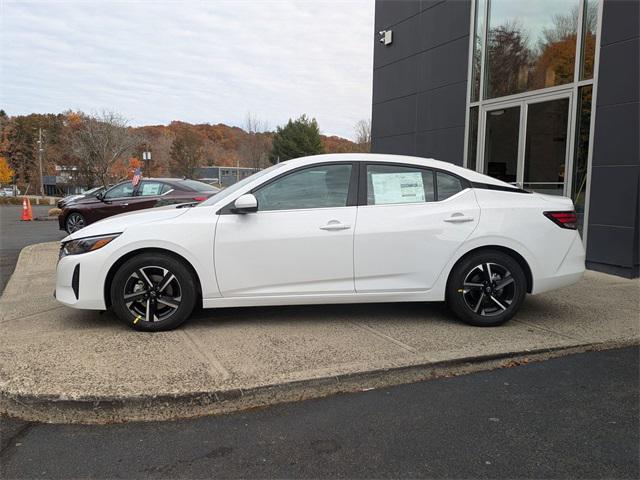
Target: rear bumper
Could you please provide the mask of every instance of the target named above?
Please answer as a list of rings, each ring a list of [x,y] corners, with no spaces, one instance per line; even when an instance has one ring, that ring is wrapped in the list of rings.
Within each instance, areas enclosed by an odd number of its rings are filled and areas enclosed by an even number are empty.
[[[533,294],[541,293],[567,286],[577,283],[583,277],[585,270],[585,252],[582,241],[577,231],[575,237],[564,258],[554,273],[548,276],[535,278],[533,288]]]

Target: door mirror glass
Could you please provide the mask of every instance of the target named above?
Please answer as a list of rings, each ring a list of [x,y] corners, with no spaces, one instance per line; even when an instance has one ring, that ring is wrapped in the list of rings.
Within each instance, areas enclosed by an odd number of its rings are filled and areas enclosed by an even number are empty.
[[[95,195],[95,196],[98,200],[102,201],[104,198],[104,193],[102,192],[100,192]]]
[[[239,197],[234,203],[234,212],[243,214],[257,211],[258,207],[258,202],[256,198],[253,194],[246,194]]]

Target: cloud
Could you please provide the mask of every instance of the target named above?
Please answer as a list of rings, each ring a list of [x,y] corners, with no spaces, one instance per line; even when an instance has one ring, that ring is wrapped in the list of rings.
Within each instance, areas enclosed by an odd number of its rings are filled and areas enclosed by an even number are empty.
[[[184,2],[172,1],[21,1],[3,0],[0,4],[0,107],[12,115],[40,112],[60,112],[70,108],[88,111],[111,109],[122,113],[135,125],[167,123],[173,120],[241,125],[248,110],[267,121],[271,128],[303,113],[317,118],[323,133],[352,137],[354,124],[360,119],[370,117],[373,49],[373,0],[276,0]]]

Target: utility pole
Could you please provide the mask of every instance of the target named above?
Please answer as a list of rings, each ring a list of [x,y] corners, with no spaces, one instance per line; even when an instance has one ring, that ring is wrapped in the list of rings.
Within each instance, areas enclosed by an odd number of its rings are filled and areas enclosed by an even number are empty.
[[[39,163],[40,185],[40,192],[42,197],[44,197],[43,171],[42,162],[42,154],[43,150],[42,139],[42,128],[38,127],[38,155]]]

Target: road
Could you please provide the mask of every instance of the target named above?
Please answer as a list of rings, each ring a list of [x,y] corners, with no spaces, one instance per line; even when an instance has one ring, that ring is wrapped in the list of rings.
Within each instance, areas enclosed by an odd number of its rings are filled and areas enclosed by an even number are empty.
[[[66,236],[65,232],[59,230],[57,221],[38,221],[24,222],[20,221],[22,207],[18,205],[0,205],[0,293],[2,292],[15,267],[20,250],[24,247],[31,244],[59,240]],[[52,206],[32,205],[34,217],[46,216],[48,211]]]
[[[522,366],[280,406],[230,415],[175,422],[92,426],[29,424],[3,419],[3,448],[0,456],[1,478],[258,478],[275,477],[354,478],[428,477],[438,478],[639,478],[639,348],[626,349],[587,353]]]

